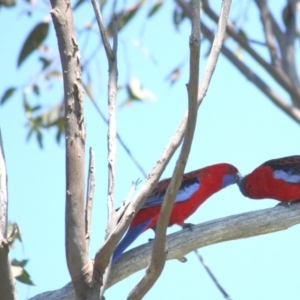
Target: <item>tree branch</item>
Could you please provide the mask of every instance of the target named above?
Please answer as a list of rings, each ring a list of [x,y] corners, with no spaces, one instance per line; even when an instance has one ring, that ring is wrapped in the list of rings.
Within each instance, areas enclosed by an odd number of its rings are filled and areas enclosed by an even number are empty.
[[[234,215],[210,221],[194,226],[192,231],[188,229],[184,229],[167,236],[167,242],[168,252],[167,259],[176,259],[184,256],[196,249],[223,242],[251,237],[278,231],[285,230],[297,224],[300,224],[300,203],[292,203],[289,207],[281,206]],[[113,285],[134,273],[144,268],[148,265],[153,246],[153,242],[149,242],[124,253],[113,266],[108,286],[109,287]],[[71,300],[72,290],[69,284],[59,290],[43,293],[32,298],[29,300]]]
[[[263,25],[266,43],[267,47],[268,47],[271,59],[271,61],[274,67],[278,68],[282,68],[282,66],[278,55],[277,50],[273,36],[274,36],[273,29],[274,18],[272,18],[271,13],[268,8],[267,4],[265,0],[255,0],[256,3],[260,11],[261,19]]]
[[[9,237],[7,237],[7,221],[8,203],[7,180],[7,175],[3,143],[1,131],[0,129],[0,299],[14,300],[18,298],[15,289],[15,280],[12,273],[10,260],[8,255],[11,241]]]
[[[277,82],[279,84],[290,94],[293,100],[295,105],[300,108],[300,89],[292,83],[290,79],[283,70],[277,69],[272,65],[270,64],[250,46],[247,40],[236,32],[232,25],[228,24],[226,30],[227,34],[231,37],[242,47],[253,57],[253,59],[259,63]],[[209,6],[207,0],[202,1],[203,5],[203,9],[208,16],[215,22],[218,22],[219,17]]]
[[[134,164],[140,171],[145,178],[147,177],[147,175],[145,171],[133,155],[128,147],[123,140],[118,132],[117,133],[116,135],[117,139],[123,148]],[[93,104],[96,110],[99,114],[103,121],[107,124],[108,124],[108,120],[102,111],[99,106],[90,92],[88,87],[83,83],[84,88],[87,95]]]
[[[258,88],[276,105],[285,112],[295,121],[300,125],[300,110],[296,107],[287,103],[287,102],[270,87],[243,62],[237,58],[235,54],[224,45],[223,46],[221,51],[242,74]],[[206,38],[212,42],[214,37],[212,31],[202,22],[201,27],[202,31]]]
[[[1,128],[0,130],[0,236],[3,238],[7,238],[7,224],[8,202],[7,181],[7,175],[5,159],[4,148],[2,137]]]
[[[198,101],[201,102],[204,97],[205,96],[211,79],[216,66],[223,43],[225,35],[227,22],[230,8],[232,2],[228,0],[223,0],[220,15],[218,19],[218,28],[214,39],[213,40],[211,51],[207,63],[206,68],[204,72],[203,77],[200,84],[199,89]],[[192,13],[189,9],[189,18],[192,18]],[[185,2],[182,0],[177,1],[182,4]]]
[[[85,133],[83,107],[83,98],[81,82],[81,74],[79,49],[75,39],[75,35],[71,5],[70,1],[56,0],[51,0],[52,9],[51,13],[57,37],[62,67],[64,84],[65,117],[66,139],[66,213],[65,217],[66,243],[66,255],[68,268],[70,273],[76,294],[79,299],[94,299],[99,292],[100,285],[93,282],[92,262],[88,259],[88,252],[85,234],[85,223],[84,216],[85,210],[84,197],[85,191],[84,186],[85,182],[84,177],[85,139]]]
[[[108,218],[106,232],[106,239],[117,225],[117,216],[114,203],[115,191],[116,147],[116,136],[117,132],[116,127],[116,108],[117,86],[118,75],[117,62],[117,50],[118,46],[117,31],[117,19],[115,15],[113,24],[114,30],[113,49],[111,49],[105,30],[100,9],[96,0],[92,0],[92,2],[100,32],[104,46],[108,62],[109,68],[108,91],[108,132],[107,136],[108,156],[108,194],[107,198],[108,212]],[[95,259],[95,266],[101,275],[104,271],[103,284],[100,294],[100,299],[102,299],[106,287],[106,283],[109,277],[111,262],[110,260],[107,265],[102,265],[102,268],[99,268],[102,257],[96,254]]]
[[[202,265],[205,269],[210,277],[217,287],[224,297],[226,299],[231,300],[231,297],[229,295],[221,285],[209,267],[205,262],[203,258],[200,254],[198,250],[196,249],[194,252],[201,263]]]
[[[190,78],[187,86],[188,90],[188,115],[187,126],[182,148],[173,173],[171,181],[167,189],[162,205],[156,228],[156,232],[150,264],[146,271],[144,276],[134,289],[130,293],[128,300],[140,299],[149,291],[159,277],[165,265],[166,251],[165,246],[166,232],[174,202],[177,192],[180,186],[183,174],[190,151],[197,119],[197,99],[198,93],[199,71],[200,37],[200,2],[197,0],[191,0],[191,9],[193,13],[191,20],[192,26],[192,32],[190,38]]]
[[[90,147],[89,154],[89,170],[88,177],[87,194],[86,199],[85,220],[85,230],[87,245],[87,249],[89,249],[89,245],[91,232],[91,228],[92,210],[94,197],[95,185],[95,162],[94,151]]]

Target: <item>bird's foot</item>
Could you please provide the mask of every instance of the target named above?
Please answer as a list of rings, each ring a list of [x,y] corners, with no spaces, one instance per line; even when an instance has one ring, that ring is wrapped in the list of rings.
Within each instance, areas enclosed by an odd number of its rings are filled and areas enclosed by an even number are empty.
[[[276,205],[277,208],[277,206],[281,207],[285,207],[289,208],[291,206],[291,202],[280,202],[280,203]]]
[[[182,229],[188,229],[192,231],[194,226],[194,224],[190,223],[184,223],[182,227]]]

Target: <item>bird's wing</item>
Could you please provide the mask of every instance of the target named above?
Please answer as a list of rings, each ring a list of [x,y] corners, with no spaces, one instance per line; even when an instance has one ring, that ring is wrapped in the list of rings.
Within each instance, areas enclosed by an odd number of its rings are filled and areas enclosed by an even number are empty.
[[[188,200],[200,187],[200,181],[198,177],[199,176],[192,175],[194,176],[184,176],[182,182],[175,198],[175,202],[182,202]],[[170,178],[165,180],[161,181],[157,186],[153,192],[147,199],[145,203],[142,208],[147,208],[155,206],[161,205],[165,195],[168,186],[170,182]]]
[[[286,157],[278,159],[271,160],[264,163],[263,165],[265,166],[269,166],[273,171],[273,175],[275,179],[281,179],[287,182],[294,183],[299,183],[300,181],[300,156],[289,156],[291,157]]]
[[[113,254],[112,263],[116,262],[116,261],[122,254],[129,245],[134,242],[137,237],[146,230],[148,225],[151,223],[152,219],[150,219],[146,221],[142,223],[141,223],[136,226],[132,228],[129,228],[127,232],[121,241],[118,245]]]

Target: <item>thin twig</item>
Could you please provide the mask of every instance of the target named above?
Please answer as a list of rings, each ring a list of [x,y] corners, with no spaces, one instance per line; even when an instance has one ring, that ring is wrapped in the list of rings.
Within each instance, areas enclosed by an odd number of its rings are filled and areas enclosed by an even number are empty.
[[[200,254],[197,248],[194,252],[201,263],[209,275],[212,280],[220,291],[224,297],[226,299],[231,300],[231,297],[229,295],[221,285],[209,267],[205,262],[203,258]]]
[[[130,203],[131,200],[134,192],[136,191],[137,185],[141,182],[139,179],[134,182],[133,181],[130,189],[126,197],[123,201],[123,205],[117,210],[117,220],[120,220],[125,211]]]
[[[115,196],[116,160],[116,136],[117,132],[116,125],[116,108],[117,86],[118,75],[117,62],[118,35],[117,32],[117,18],[115,15],[113,25],[114,29],[113,49],[111,49],[106,33],[102,18],[101,11],[96,0],[92,0],[93,5],[102,40],[104,45],[109,67],[108,92],[108,132],[107,136],[108,158],[108,194],[107,199],[108,213],[108,217],[106,233],[106,239],[117,225],[117,217],[114,204]],[[106,288],[106,283],[110,274],[111,262],[110,260],[103,276],[103,283],[100,294],[100,299],[102,299]],[[102,258],[100,257],[96,257],[95,260]],[[101,272],[104,270],[97,270]]]
[[[223,44],[222,52],[241,73],[257,87],[276,105],[285,112],[295,121],[300,125],[300,110],[295,106],[289,104],[277,93],[269,86],[255,73],[248,67],[245,63],[238,59],[236,55]],[[205,35],[208,40],[213,41],[214,36],[211,30],[202,22],[201,26],[203,34]]]
[[[253,59],[259,63],[277,82],[279,84],[290,94],[294,102],[294,104],[300,107],[300,91],[299,87],[294,85],[286,74],[282,69],[275,68],[274,66],[270,64],[256,51],[251,47],[247,40],[236,32],[234,27],[229,23],[226,28],[227,34],[231,37],[242,47],[253,57]],[[214,22],[218,22],[219,18],[217,14],[209,7],[207,0],[202,1],[203,6],[202,7],[204,11]]]
[[[147,176],[147,174],[145,171],[135,158],[128,147],[125,143],[121,137],[119,133],[116,134],[117,139],[123,148],[134,164],[146,179]],[[103,121],[107,124],[108,124],[108,121],[106,117],[99,106],[90,92],[88,87],[83,83],[83,86],[87,95],[93,104],[96,110],[99,114]]]
[[[85,230],[87,243],[87,248],[89,248],[91,230],[91,226],[92,210],[94,197],[95,185],[95,161],[94,152],[92,148],[90,148],[89,151],[89,165],[88,180],[87,189],[85,219],[85,224],[86,232]]]
[[[255,0],[256,3],[259,8],[261,16],[261,20],[263,25],[266,43],[267,47],[268,47],[271,59],[272,64],[277,68],[281,68],[281,64],[278,53],[277,48],[275,44],[274,37],[272,21],[271,14],[266,3],[266,1],[262,0]]]
[[[109,43],[106,33],[106,30],[103,24],[102,14],[97,1],[96,0],[92,0],[92,4],[94,9],[95,14],[99,29],[103,43],[105,49],[106,55],[107,53],[108,60],[113,61],[114,59],[114,54]]]

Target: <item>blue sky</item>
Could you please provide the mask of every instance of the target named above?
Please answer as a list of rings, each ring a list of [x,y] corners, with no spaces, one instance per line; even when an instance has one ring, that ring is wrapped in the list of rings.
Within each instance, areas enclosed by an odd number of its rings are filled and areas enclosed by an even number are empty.
[[[64,198],[65,194],[64,163],[64,144],[54,144],[53,132],[45,132],[45,149],[40,151],[34,138],[26,143],[27,129],[23,126],[26,122],[20,92],[5,105],[0,108],[0,122],[5,148],[9,180],[9,220],[18,222],[22,232],[23,246],[17,243],[10,257],[29,259],[28,270],[36,286],[32,287],[16,284],[20,299],[25,299],[41,292],[60,288],[69,281],[64,250]],[[147,24],[143,22],[150,5],[138,15],[137,23],[129,24],[120,35],[119,50],[119,83],[124,84],[130,75],[136,77],[156,95],[156,101],[137,103],[118,109],[118,131],[144,169],[149,172],[179,123],[187,105],[186,83],[188,79],[188,47],[189,25],[187,21],[180,27],[179,33],[174,33],[170,12],[173,6],[170,0],[157,15]],[[194,140],[186,171],[221,162],[231,163],[238,167],[242,174],[246,174],[266,160],[299,153],[299,139],[300,127],[267,99],[230,64],[225,58],[221,56],[208,92],[200,109]],[[282,299],[291,300],[299,298],[300,292],[298,283],[300,264],[296,254],[300,251],[299,235],[300,227],[296,226],[285,231],[247,239],[227,242],[203,248],[200,252],[232,299]],[[48,8],[39,3],[41,10],[32,18],[28,18],[17,10],[1,9],[0,30],[5,45],[1,50],[0,63],[4,71],[0,83],[0,95],[9,85],[26,86],[36,78],[38,69],[37,54],[33,54],[18,71],[16,67],[18,52],[30,28],[44,18],[49,18]],[[188,262],[184,264],[177,261],[168,261],[162,275],[145,299],[224,299],[198,262],[196,256],[192,253],[187,256]],[[106,218],[107,163],[106,127],[87,99],[85,105],[85,121],[87,125],[87,149],[92,146],[96,154],[96,191],[94,205],[90,257],[92,258],[103,241]],[[278,203],[271,200],[257,201],[244,198],[239,192],[237,186],[230,186],[207,201],[188,221],[192,223],[198,223],[230,215],[274,206]],[[119,145],[117,161],[116,201],[120,205],[130,188],[131,182],[142,176]],[[107,64],[101,46],[99,55],[91,65],[94,94],[101,108],[106,111]],[[106,294],[108,299],[124,299],[145,272],[140,271],[108,290]],[[44,103],[49,107],[62,99],[62,82],[56,79],[51,90],[45,82],[41,99],[30,95],[32,103]],[[241,26],[258,39],[261,35],[259,23],[255,22],[255,7],[253,3],[247,8],[246,21],[240,18]],[[172,68],[185,61],[182,75],[176,84],[171,88],[165,80]],[[92,9],[87,2],[75,16],[76,27],[91,19]],[[134,44],[140,39],[155,59],[155,64]],[[154,234],[150,231],[140,236],[132,247],[147,242]],[[55,33],[52,24],[47,42],[56,52]],[[284,95],[257,65],[256,70],[271,86]],[[205,41],[202,46],[201,73],[206,62],[205,55],[208,45]],[[170,176],[177,156],[175,155],[164,174],[164,178]],[[99,42],[97,35],[93,34],[87,47],[88,51]],[[232,17],[247,5],[233,3]],[[255,67],[254,62],[244,53],[244,61]],[[118,100],[121,104],[125,97],[124,93],[120,93]],[[79,46],[83,48],[84,38],[78,37]],[[168,232],[178,231],[180,227],[174,226]],[[14,28],[13,36],[7,28]]]

